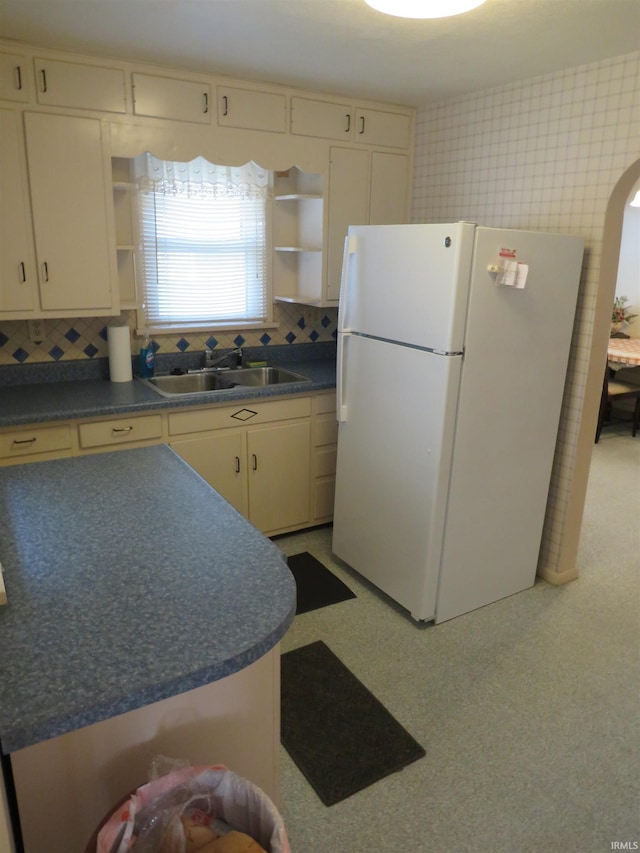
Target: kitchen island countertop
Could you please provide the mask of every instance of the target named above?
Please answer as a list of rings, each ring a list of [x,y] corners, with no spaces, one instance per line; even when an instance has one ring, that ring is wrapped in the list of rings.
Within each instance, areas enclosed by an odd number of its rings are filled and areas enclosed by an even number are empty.
[[[285,633],[295,613],[295,583],[280,550],[244,519],[167,446],[156,446],[4,468],[0,482],[0,553],[9,603],[0,609],[0,743],[5,754],[217,680],[245,668],[272,648]]]

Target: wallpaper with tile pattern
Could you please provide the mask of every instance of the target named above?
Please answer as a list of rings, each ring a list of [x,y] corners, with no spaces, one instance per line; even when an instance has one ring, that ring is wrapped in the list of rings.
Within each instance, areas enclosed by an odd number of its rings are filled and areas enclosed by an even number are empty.
[[[510,84],[419,109],[416,121],[412,222],[445,222],[465,219],[489,226],[554,231],[584,236],[586,245],[582,285],[573,337],[568,378],[553,474],[540,565],[554,572],[570,568],[559,565],[560,545],[574,469],[575,452],[585,390],[600,268],[602,236],[606,207],[613,188],[626,169],[640,157],[640,52]]]
[[[278,328],[263,330],[250,330],[180,335],[163,335],[154,337],[154,348],[161,353],[204,350],[205,346],[222,349],[238,346],[252,346],[312,343],[335,340],[337,321],[337,308],[318,308],[277,302],[274,313]],[[53,319],[44,321],[46,337],[41,343],[29,340],[27,321],[0,321],[0,365],[102,358],[108,357],[107,332],[108,317],[95,318]],[[140,340],[135,334],[135,312],[122,312],[128,320],[131,330],[132,355],[139,350]]]

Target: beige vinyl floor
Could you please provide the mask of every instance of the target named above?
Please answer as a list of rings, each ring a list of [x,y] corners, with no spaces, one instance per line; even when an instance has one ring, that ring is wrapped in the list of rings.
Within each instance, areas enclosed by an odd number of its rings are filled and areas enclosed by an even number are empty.
[[[437,626],[422,626],[331,555],[331,527],[278,538],[276,542],[287,555],[309,550],[351,587],[357,598],[296,617],[282,644],[285,651],[321,638],[426,749],[426,757],[334,806],[325,807],[282,748],[281,809],[294,853],[588,853],[640,846],[640,739],[638,707],[640,689],[640,436],[632,439],[628,425],[606,426],[593,455],[579,554],[580,579],[559,588],[540,580],[529,590]]]

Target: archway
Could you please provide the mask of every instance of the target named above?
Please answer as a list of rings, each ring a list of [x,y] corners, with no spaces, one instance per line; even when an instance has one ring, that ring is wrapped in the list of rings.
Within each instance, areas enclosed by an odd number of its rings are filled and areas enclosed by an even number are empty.
[[[616,184],[610,196],[605,215],[597,298],[583,412],[576,449],[574,474],[570,496],[568,501],[563,540],[559,564],[576,566],[576,562],[592,452],[601,393],[608,338],[610,334],[611,308],[615,294],[625,205],[633,187],[640,178],[640,159],[627,168]]]

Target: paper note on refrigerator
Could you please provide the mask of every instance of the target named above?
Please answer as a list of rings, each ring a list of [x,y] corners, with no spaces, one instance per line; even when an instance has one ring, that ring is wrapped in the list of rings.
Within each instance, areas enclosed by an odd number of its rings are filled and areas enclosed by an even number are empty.
[[[496,284],[501,286],[512,287],[522,290],[525,286],[528,273],[528,265],[519,262],[515,260],[509,260],[503,259],[496,275]]]

